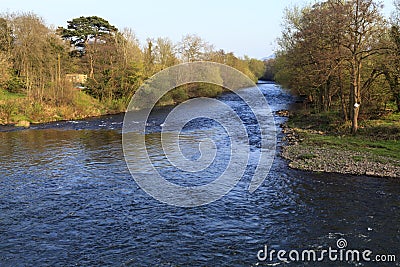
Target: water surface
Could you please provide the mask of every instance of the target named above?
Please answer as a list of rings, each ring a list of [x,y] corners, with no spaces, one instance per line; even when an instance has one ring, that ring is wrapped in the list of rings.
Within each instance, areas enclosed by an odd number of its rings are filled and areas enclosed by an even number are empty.
[[[194,208],[182,208],[166,205],[155,200],[138,187],[127,168],[122,151],[121,138],[122,114],[81,121],[60,122],[34,126],[29,130],[0,132],[0,266],[245,266],[266,265],[272,262],[259,262],[256,253],[266,245],[275,249],[325,249],[336,246],[337,238],[346,238],[349,248],[360,249],[371,249],[375,253],[400,255],[400,182],[393,179],[304,172],[289,169],[285,161],[277,155],[270,172],[261,187],[251,195],[247,190],[251,177],[251,165],[236,187],[225,197],[208,205]],[[160,125],[168,110],[162,109],[154,113],[148,125],[148,140],[154,144],[150,150],[153,161],[167,177],[176,182],[188,181],[195,184],[205,182],[184,174],[175,175],[170,166],[162,165],[166,162],[157,141]],[[219,148],[229,147],[229,139],[219,134],[220,125],[198,120],[186,126],[185,145],[188,155],[196,157],[197,136],[213,135]],[[274,84],[259,85],[273,110],[285,109],[293,100],[291,96]],[[232,94],[225,94],[218,99],[226,102],[240,113],[242,118],[247,118],[247,126],[254,135],[249,137],[252,150],[255,154],[258,148],[257,127],[252,127],[254,118]],[[203,174],[206,180],[226,164],[226,159],[222,157],[209,172]],[[341,266],[358,264],[342,262],[326,263],[324,265]],[[276,117],[276,126],[283,122],[284,118]],[[292,262],[293,266],[306,264]]]

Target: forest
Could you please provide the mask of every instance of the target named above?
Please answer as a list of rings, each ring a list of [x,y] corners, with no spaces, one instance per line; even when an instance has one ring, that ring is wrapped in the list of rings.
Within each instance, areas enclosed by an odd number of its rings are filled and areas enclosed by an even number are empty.
[[[183,36],[180,42],[174,43],[168,37],[148,38],[142,45],[131,28],[119,29],[103,18],[97,16],[79,17],[67,22],[67,27],[48,27],[42,18],[33,13],[0,14],[0,124],[17,124],[21,121],[36,122],[76,119],[93,116],[123,112],[136,90],[150,77],[161,70],[180,63],[196,61],[211,61],[226,64],[242,72],[255,81],[263,75],[265,67],[262,61],[245,56],[241,59],[230,52],[218,49],[197,35],[189,34]],[[222,92],[223,88],[219,88],[206,84],[195,85],[189,84],[173,91],[161,100],[160,105],[175,104],[196,96],[214,96]]]
[[[393,130],[399,133],[400,89],[400,1],[394,1],[395,9],[389,19],[382,15],[382,4],[373,0],[328,0],[305,6],[286,9],[283,21],[283,27],[281,36],[278,40],[279,47],[275,58],[266,63],[269,76],[273,73],[275,80],[283,86],[290,89],[303,98],[304,107],[309,113],[301,119],[309,118],[317,114],[315,124],[328,124],[337,129],[341,127],[354,134],[361,128],[368,127],[367,122],[381,120],[381,124],[386,123],[384,118],[390,118],[395,127],[386,127],[384,131]]]

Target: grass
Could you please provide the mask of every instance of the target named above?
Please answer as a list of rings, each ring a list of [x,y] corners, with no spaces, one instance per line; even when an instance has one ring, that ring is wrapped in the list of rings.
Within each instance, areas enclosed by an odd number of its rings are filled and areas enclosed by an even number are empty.
[[[400,142],[397,140],[367,140],[362,136],[345,136],[323,135],[316,134],[304,132],[300,131],[299,136],[304,139],[303,144],[310,146],[314,146],[331,148],[363,152],[368,152],[374,155],[378,156],[389,157],[395,159],[400,160]]]
[[[27,121],[35,123],[40,123],[61,120],[80,119],[88,117],[97,116],[110,113],[113,110],[102,103],[81,91],[74,91],[72,100],[70,102],[62,104],[57,104],[49,102],[35,102],[22,94],[10,93],[0,88],[0,124],[15,124],[22,121]]]
[[[22,102],[25,97],[23,96],[24,95],[11,93],[5,90],[1,89],[0,90],[0,123],[9,123],[14,120],[13,119],[14,115],[18,114],[19,108],[20,107]]]
[[[108,111],[104,105],[100,103],[97,99],[95,99],[92,97],[81,91],[77,91],[73,99],[72,104],[74,107],[75,112],[83,115],[86,114],[93,114],[93,116],[100,115],[106,113]]]
[[[357,162],[361,161],[365,158],[362,156],[352,156],[352,159]]]
[[[0,89],[0,101],[6,101],[11,100],[24,98],[25,96],[24,94],[14,93],[9,92],[3,89]]]
[[[289,127],[295,129],[301,139],[304,139],[301,145],[322,147],[362,152],[367,152],[374,156],[384,157],[393,159],[400,160],[400,113],[390,113],[376,120],[366,120],[360,121],[360,129],[356,135],[350,134],[350,124],[342,122],[337,114],[333,113],[311,114],[300,111],[290,117],[288,123]],[[357,158],[358,162],[363,159]]]

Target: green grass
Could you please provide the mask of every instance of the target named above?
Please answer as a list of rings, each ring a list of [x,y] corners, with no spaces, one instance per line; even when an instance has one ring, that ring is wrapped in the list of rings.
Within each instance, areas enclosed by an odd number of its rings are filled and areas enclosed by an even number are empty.
[[[337,113],[332,112],[314,113],[304,111],[300,111],[291,116],[288,123],[289,127],[293,127],[305,129],[310,129],[320,131],[333,131],[338,128],[340,121]]]
[[[357,162],[361,161],[365,158],[362,156],[352,156],[352,159]]]
[[[14,124],[23,121],[27,121],[35,123],[49,122],[50,121],[72,119],[78,119],[105,114],[110,112],[110,109],[106,107],[104,103],[102,103],[81,91],[75,91],[71,97],[71,101],[60,105],[52,102],[36,102],[31,99],[29,99],[23,94],[11,93],[0,88],[0,124]]]
[[[79,111],[83,113],[89,114],[93,112],[94,110],[98,110],[101,114],[107,113],[108,111],[104,104],[101,103],[96,99],[81,91],[77,91],[75,95],[72,102],[73,106]]]
[[[400,124],[400,112],[396,112],[398,113],[393,113],[389,114],[383,118],[385,118],[385,120],[386,120],[394,122],[398,122],[396,123]]]
[[[11,93],[3,89],[0,89],[0,101],[3,100],[10,100],[24,98],[25,96],[24,94],[16,93]]]
[[[351,124],[349,122],[345,123],[341,120],[338,114],[332,113],[322,113],[314,114],[304,111],[299,111],[291,116],[288,123],[289,127],[296,129],[303,141],[301,145],[322,147],[362,152],[367,152],[374,156],[385,157],[400,160],[400,113],[393,112],[374,120],[359,120],[359,130],[355,136],[350,133],[350,128]],[[361,160],[360,157],[354,160]]]
[[[369,140],[361,136],[345,136],[325,135],[313,134],[306,132],[301,132],[300,137],[304,138],[303,144],[310,146],[315,146],[333,148],[338,149],[355,151],[364,152],[368,152],[374,155],[378,156],[389,157],[395,159],[400,160],[400,140]]]

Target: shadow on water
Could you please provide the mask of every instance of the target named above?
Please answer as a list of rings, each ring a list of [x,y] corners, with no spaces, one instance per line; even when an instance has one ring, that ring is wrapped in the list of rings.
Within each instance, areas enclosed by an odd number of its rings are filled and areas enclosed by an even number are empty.
[[[251,179],[249,171],[229,194],[219,200],[208,205],[195,208],[179,208],[159,203],[141,190],[130,175],[123,157],[121,141],[122,114],[75,122],[65,122],[38,126],[32,130],[0,132],[0,266],[95,266],[243,266],[266,265],[279,262],[259,262],[256,253],[266,245],[271,249],[299,250],[308,249],[320,250],[336,247],[337,238],[345,238],[350,249],[369,249],[378,254],[394,254],[400,259],[400,184],[397,180],[368,177],[304,172],[288,169],[287,162],[278,156],[262,186],[251,195],[246,189]],[[263,84],[259,86],[267,98],[273,110],[285,109],[294,100],[291,96],[274,84]],[[375,266],[367,263],[326,262],[323,266]],[[165,112],[160,111],[154,118],[150,126],[156,134]],[[188,131],[208,131],[203,122],[189,126]],[[234,103],[235,99],[230,94],[222,95],[220,100]],[[303,265],[320,266],[312,262],[290,263],[294,266]],[[154,148],[151,152],[155,159],[163,152]],[[276,116],[276,125],[282,123],[286,119]],[[224,147],[226,139],[220,138],[220,145]]]

